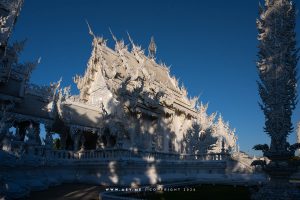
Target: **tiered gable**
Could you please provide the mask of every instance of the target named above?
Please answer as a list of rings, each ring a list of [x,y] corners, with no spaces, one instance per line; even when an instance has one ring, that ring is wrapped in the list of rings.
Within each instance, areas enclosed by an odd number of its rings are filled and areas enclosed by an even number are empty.
[[[100,99],[106,96],[113,97],[122,91],[127,90],[126,95],[132,98],[137,98],[133,95],[137,95],[133,91],[142,85],[144,86],[142,87],[139,96],[138,104],[146,109],[153,109],[153,107],[159,108],[160,111],[176,112],[175,110],[179,111],[191,116],[195,117],[196,113],[193,102],[188,99],[185,87],[179,88],[177,80],[173,77],[170,77],[170,69],[163,64],[159,64],[152,58],[146,56],[141,48],[134,44],[131,38],[130,39],[133,48],[129,51],[123,40],[119,41],[113,36],[116,43],[115,50],[110,49],[103,38],[97,37],[93,35],[93,49],[92,54],[89,60],[87,69],[83,77],[77,75],[74,79],[80,92],[80,98],[85,102],[96,102],[100,105],[102,100],[106,108],[108,108],[108,103],[111,99]],[[151,99],[143,99],[143,93],[147,93],[147,97]]]

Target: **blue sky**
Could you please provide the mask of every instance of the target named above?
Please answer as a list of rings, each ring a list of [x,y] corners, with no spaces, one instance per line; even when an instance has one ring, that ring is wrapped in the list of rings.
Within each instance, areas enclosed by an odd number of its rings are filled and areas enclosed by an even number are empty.
[[[269,139],[263,131],[264,117],[257,103],[259,99],[256,82],[258,78],[255,63],[257,59],[257,32],[255,23],[258,15],[258,0],[216,0],[212,1],[194,0],[177,1],[173,0],[149,0],[145,1],[137,0],[117,1],[103,0],[25,0],[25,2],[11,41],[27,39],[26,47],[21,57],[21,61],[31,61],[42,57],[41,63],[32,74],[31,82],[46,85],[63,77],[63,86],[72,85],[72,93],[78,93],[71,78],[77,74],[83,74],[89,57],[91,53],[91,45],[92,39],[89,35],[85,20],[88,20],[95,34],[107,38],[109,47],[115,47],[109,31],[109,27],[118,38],[123,38],[129,44],[126,33],[127,30],[135,42],[147,50],[151,35],[154,36],[158,48],[157,60],[162,61],[171,67],[171,73],[182,81],[188,90],[190,96],[200,96],[200,100],[205,103],[209,102],[209,113],[218,111],[229,121],[231,126],[236,128],[241,149],[249,153],[255,153],[251,149],[256,143],[269,143]],[[300,120],[300,104],[294,112],[293,119],[294,124]],[[299,19],[298,15],[297,38],[300,42]],[[291,142],[295,141],[295,132],[290,137]],[[300,6],[300,0],[295,0],[296,4]]]

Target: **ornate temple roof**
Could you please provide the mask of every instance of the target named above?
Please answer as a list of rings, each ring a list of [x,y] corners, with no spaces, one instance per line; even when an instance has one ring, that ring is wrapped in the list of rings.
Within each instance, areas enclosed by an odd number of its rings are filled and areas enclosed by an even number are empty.
[[[6,46],[11,33],[15,23],[16,23],[17,18],[20,13],[21,8],[24,0],[2,0],[0,4],[0,45],[1,47]]]
[[[145,109],[150,106],[152,111],[154,107],[159,107],[162,112],[174,110],[171,112],[179,111],[187,115],[196,117],[195,103],[197,99],[189,99],[187,96],[187,90],[183,87],[179,88],[178,83],[175,77],[171,77],[169,68],[164,64],[158,64],[155,60],[153,51],[151,56],[146,56],[140,46],[135,45],[130,37],[129,38],[132,47],[130,52],[128,49],[123,40],[118,41],[113,34],[115,42],[115,50],[113,50],[106,45],[106,41],[101,37],[97,37],[91,32],[90,32],[93,36],[93,50],[85,73],[83,77],[77,75],[74,79],[80,92],[80,97],[83,102],[96,102],[95,96],[92,92],[99,90],[107,90],[106,95],[113,95],[125,89],[129,91],[126,94],[129,98],[134,96],[134,90],[141,87],[138,95],[138,99],[142,99],[143,93],[147,93],[147,97],[152,96],[154,97],[149,99],[152,103],[157,99],[157,105],[138,102]],[[153,45],[154,40],[152,39],[150,46]]]

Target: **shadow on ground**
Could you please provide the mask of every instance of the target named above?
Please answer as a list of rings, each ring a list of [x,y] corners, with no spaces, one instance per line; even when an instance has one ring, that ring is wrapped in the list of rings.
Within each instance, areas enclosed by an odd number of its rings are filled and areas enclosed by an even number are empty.
[[[99,198],[99,193],[100,191],[104,191],[104,187],[103,186],[99,186],[84,184],[64,184],[59,186],[51,187],[47,190],[43,191],[39,191],[30,193],[30,197],[23,199],[26,200],[42,200],[40,199],[47,200],[98,200]]]

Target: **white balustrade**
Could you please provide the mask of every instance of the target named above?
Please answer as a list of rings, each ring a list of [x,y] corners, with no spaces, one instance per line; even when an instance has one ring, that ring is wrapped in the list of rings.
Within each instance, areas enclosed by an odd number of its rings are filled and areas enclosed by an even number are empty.
[[[56,150],[48,148],[42,145],[28,145],[23,142],[16,142],[12,145],[16,155],[22,155],[21,150],[26,154],[33,154],[34,156],[41,157],[46,159],[55,160],[68,160],[72,161],[81,160],[89,160],[93,161],[110,160],[118,159],[127,160],[138,159],[150,161],[153,160],[163,160],[186,161],[217,161],[224,160],[226,157],[224,153],[197,154],[184,154],[170,153],[150,151],[145,151],[134,149],[129,149],[113,148],[94,150],[75,151],[63,150]]]

